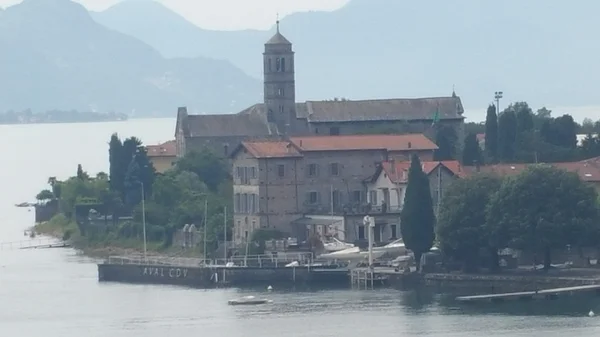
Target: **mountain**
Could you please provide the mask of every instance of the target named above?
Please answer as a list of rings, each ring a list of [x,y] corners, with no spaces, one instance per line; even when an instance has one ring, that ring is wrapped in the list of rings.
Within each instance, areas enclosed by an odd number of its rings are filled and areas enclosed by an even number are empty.
[[[600,75],[600,67],[596,67],[596,56],[600,51],[600,45],[595,44],[595,32],[600,31],[600,22],[595,15],[600,9],[600,1],[582,0],[575,4],[561,0],[506,0],[501,2],[474,0],[442,0],[422,1],[400,0],[352,0],[338,11],[297,13],[282,19],[281,32],[293,42],[296,55],[297,96],[299,100],[339,97],[358,98],[430,96],[449,95],[454,85],[467,108],[486,107],[492,100],[494,91],[503,90],[508,101],[527,100],[534,106],[570,106],[599,105],[596,80]],[[158,49],[164,56],[200,56],[227,59],[250,75],[260,78],[262,69],[261,55],[264,43],[273,32],[255,31],[219,32],[198,28],[160,4],[149,1],[125,1],[105,11],[94,14],[94,19],[106,26],[136,37]]]
[[[203,57],[167,59],[149,45],[134,38],[107,28],[94,21],[84,7],[69,0],[24,0],[21,4],[12,6],[0,13],[0,107],[0,111],[30,109],[37,111],[56,109],[62,110],[135,112],[135,116],[164,115],[170,117],[178,106],[186,105],[198,112],[236,112],[261,99],[261,86],[259,81],[250,77],[227,61]]]

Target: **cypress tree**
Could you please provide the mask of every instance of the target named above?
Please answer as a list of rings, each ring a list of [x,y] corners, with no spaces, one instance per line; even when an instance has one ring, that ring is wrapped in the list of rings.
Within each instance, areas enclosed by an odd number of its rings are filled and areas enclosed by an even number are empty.
[[[515,113],[511,110],[506,110],[498,117],[498,159],[504,162],[510,162],[514,160],[516,155],[517,127],[517,119]]]
[[[493,105],[489,105],[487,112],[485,126],[485,150],[486,154],[489,158],[493,160],[497,159],[498,153],[498,119],[496,111],[496,107]]]
[[[473,133],[469,133],[465,139],[463,148],[462,159],[462,164],[466,166],[472,166],[476,164],[483,164],[483,158],[476,135]]]
[[[414,254],[418,270],[420,270],[420,260],[422,255],[430,250],[433,244],[435,238],[434,229],[435,218],[429,184],[429,179],[422,169],[421,163],[417,155],[413,154],[411,158],[411,164],[408,175],[408,183],[406,191],[404,207],[400,215],[401,221],[401,233],[406,248],[411,250]]]

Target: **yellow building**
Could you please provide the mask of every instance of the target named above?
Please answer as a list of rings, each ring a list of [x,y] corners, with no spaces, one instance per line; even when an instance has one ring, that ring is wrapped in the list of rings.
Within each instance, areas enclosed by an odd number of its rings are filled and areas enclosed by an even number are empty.
[[[173,140],[157,145],[152,145],[146,146],[147,154],[148,158],[152,163],[157,173],[163,173],[169,169],[173,166],[176,160],[176,144],[174,140]]]

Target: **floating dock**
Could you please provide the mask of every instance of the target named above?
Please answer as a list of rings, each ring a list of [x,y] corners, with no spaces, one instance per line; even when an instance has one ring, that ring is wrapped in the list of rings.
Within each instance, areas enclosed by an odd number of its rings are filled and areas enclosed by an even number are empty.
[[[574,295],[572,294],[594,291],[598,294],[600,294],[600,284],[594,285],[587,285],[570,287],[547,289],[535,291],[514,292],[510,293],[489,294],[457,297],[456,300],[460,302],[500,302],[510,300],[523,300],[546,299],[554,299],[562,295]]]

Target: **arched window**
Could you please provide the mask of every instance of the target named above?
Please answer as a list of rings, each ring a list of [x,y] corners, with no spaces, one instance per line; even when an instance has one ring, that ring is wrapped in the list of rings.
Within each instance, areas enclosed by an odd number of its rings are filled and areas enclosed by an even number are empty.
[[[281,60],[280,58],[276,58],[276,71],[278,71],[279,72],[281,68]]]
[[[281,72],[285,72],[285,58],[281,58]]]
[[[267,60],[268,66],[268,71],[271,72],[272,70],[272,65],[271,58],[268,58],[268,62]]]
[[[274,120],[275,120],[273,111],[270,109],[269,109],[267,114],[267,118],[268,122],[274,122]]]

